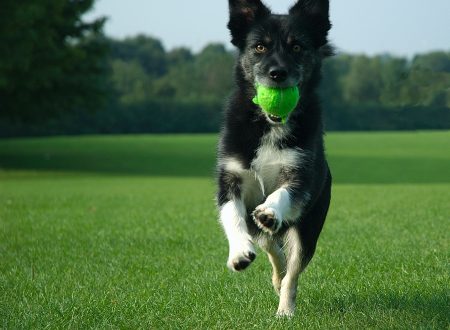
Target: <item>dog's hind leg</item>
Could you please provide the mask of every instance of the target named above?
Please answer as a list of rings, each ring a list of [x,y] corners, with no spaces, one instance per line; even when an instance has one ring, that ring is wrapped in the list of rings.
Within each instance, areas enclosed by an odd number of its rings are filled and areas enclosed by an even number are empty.
[[[286,258],[286,273],[281,282],[280,297],[279,305],[277,313],[277,316],[284,317],[284,316],[291,317],[293,316],[295,311],[298,279],[300,274],[304,268],[302,260],[302,246],[300,236],[297,227],[290,227],[284,235]]]
[[[292,316],[294,312],[296,299],[298,280],[300,274],[307,266],[311,260],[315,251],[318,238],[323,226],[330,202],[331,190],[331,176],[328,175],[327,180],[321,193],[317,200],[315,205],[303,219],[295,226],[289,227],[284,236],[286,259],[287,259],[286,272],[281,284],[280,301],[277,316]]]
[[[274,238],[268,235],[263,235],[257,240],[260,246],[267,254],[272,266],[273,270],[272,279],[272,283],[275,290],[278,295],[280,294],[281,282],[283,278],[286,273],[286,259],[283,251],[277,239]]]

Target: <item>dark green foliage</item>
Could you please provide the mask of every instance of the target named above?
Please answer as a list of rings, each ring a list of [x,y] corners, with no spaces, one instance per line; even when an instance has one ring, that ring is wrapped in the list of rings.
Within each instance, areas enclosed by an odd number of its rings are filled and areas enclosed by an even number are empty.
[[[421,106],[397,107],[361,106],[341,104],[342,105],[334,105],[326,108],[325,115],[326,129],[334,131],[358,131],[391,130],[442,129],[449,129],[450,115],[450,109],[446,107]]]
[[[355,108],[367,106],[372,106],[388,108],[399,107],[414,107],[421,106],[450,107],[450,53],[442,52],[435,52],[416,56],[412,61],[387,55],[383,56],[370,57],[363,55],[352,56],[346,55],[341,55],[325,62],[324,69],[324,82],[322,86],[322,94],[330,105],[347,105]]]
[[[450,129],[450,58],[450,53],[442,52],[435,52],[417,56],[411,61],[386,55],[377,57],[340,55],[325,62],[321,92],[324,105],[327,128],[333,130],[395,130],[428,129]]]
[[[24,1],[2,0],[0,11],[0,116],[25,122],[34,121],[38,118],[48,118],[60,112],[67,113],[75,109],[95,109],[101,106],[109,89],[107,78],[108,66],[105,60],[108,49],[102,37],[102,28],[105,20],[101,18],[90,22],[84,22],[80,17],[92,7],[94,0],[69,1],[65,0],[28,0]]]
[[[104,18],[85,23],[80,17],[92,7],[94,0],[51,0],[23,1],[3,0],[0,11],[0,137],[29,135],[152,132],[210,132],[219,130],[222,105],[234,86],[233,78],[235,55],[221,44],[210,44],[198,53],[192,53],[188,48],[178,48],[167,51],[160,40],[150,36],[140,35],[122,40],[107,39],[101,36]],[[449,129],[450,122],[450,52],[434,52],[409,59],[387,55],[373,57],[342,54],[324,61],[322,82],[320,92],[323,101],[327,128],[335,130]]]
[[[160,101],[149,101],[139,102],[128,104],[110,104],[108,109],[99,110],[94,112],[85,110],[80,110],[54,117],[34,124],[4,120],[0,122],[0,137],[21,136],[32,136],[78,134],[102,134],[125,133],[145,133],[149,132],[160,133],[172,132],[177,133],[189,132],[194,133],[215,132],[220,125],[221,102],[177,102],[168,100]]]
[[[156,81],[154,87],[154,97],[163,99],[174,98],[182,103],[188,101],[221,102],[230,92],[232,88],[232,82],[234,57],[231,53],[227,52],[223,45],[219,44],[210,44],[194,57],[190,57],[186,52],[182,58],[172,62],[167,75]],[[169,54],[169,58],[173,58],[173,54]]]
[[[137,37],[129,38],[119,41],[110,40],[110,45],[112,58],[121,60],[125,62],[137,62],[150,77],[160,77],[166,73],[167,69],[167,61],[166,54],[161,42],[155,38],[139,35]]]

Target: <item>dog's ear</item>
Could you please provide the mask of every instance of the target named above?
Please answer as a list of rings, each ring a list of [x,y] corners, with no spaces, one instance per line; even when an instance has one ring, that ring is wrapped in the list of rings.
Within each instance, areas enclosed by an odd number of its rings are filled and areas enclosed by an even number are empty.
[[[229,0],[229,5],[230,19],[228,25],[232,38],[231,43],[239,48],[243,48],[246,36],[250,29],[252,24],[261,19],[270,15],[270,10],[259,0]]]
[[[324,16],[328,17],[329,13],[329,0],[300,0],[290,9],[289,14],[297,15],[301,15]]]
[[[331,28],[331,24],[329,18],[329,0],[300,0],[289,10],[289,14],[297,18],[301,22],[311,26],[310,31],[313,31],[312,35],[314,40],[315,46],[319,48],[327,43],[327,38],[328,32]]]

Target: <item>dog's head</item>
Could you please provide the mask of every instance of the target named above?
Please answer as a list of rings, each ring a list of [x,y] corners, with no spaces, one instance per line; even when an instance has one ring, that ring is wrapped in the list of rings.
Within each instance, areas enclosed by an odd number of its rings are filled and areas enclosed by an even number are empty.
[[[302,87],[307,84],[314,70],[320,62],[326,52],[328,32],[331,26],[329,19],[329,0],[299,0],[289,11],[289,15],[275,15],[259,0],[229,0],[230,18],[228,25],[232,38],[232,43],[240,50],[239,62],[245,79],[253,85],[257,84],[282,88],[296,86]]]

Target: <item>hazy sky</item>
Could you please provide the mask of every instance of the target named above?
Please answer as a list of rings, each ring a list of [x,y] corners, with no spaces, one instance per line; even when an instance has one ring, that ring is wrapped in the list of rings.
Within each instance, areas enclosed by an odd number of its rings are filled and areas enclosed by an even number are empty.
[[[329,39],[341,50],[354,53],[378,54],[388,52],[398,55],[411,56],[415,53],[433,50],[450,50],[450,0],[331,0],[331,19],[334,26]],[[209,42],[221,42],[229,45],[229,36],[226,26],[228,18],[228,0],[97,0],[94,11],[87,15],[87,18],[101,16],[109,17],[105,30],[109,36],[119,38],[144,33],[159,38],[167,49],[182,46],[186,46],[197,52]],[[274,12],[283,13],[293,4],[294,0],[266,0],[265,2]]]

